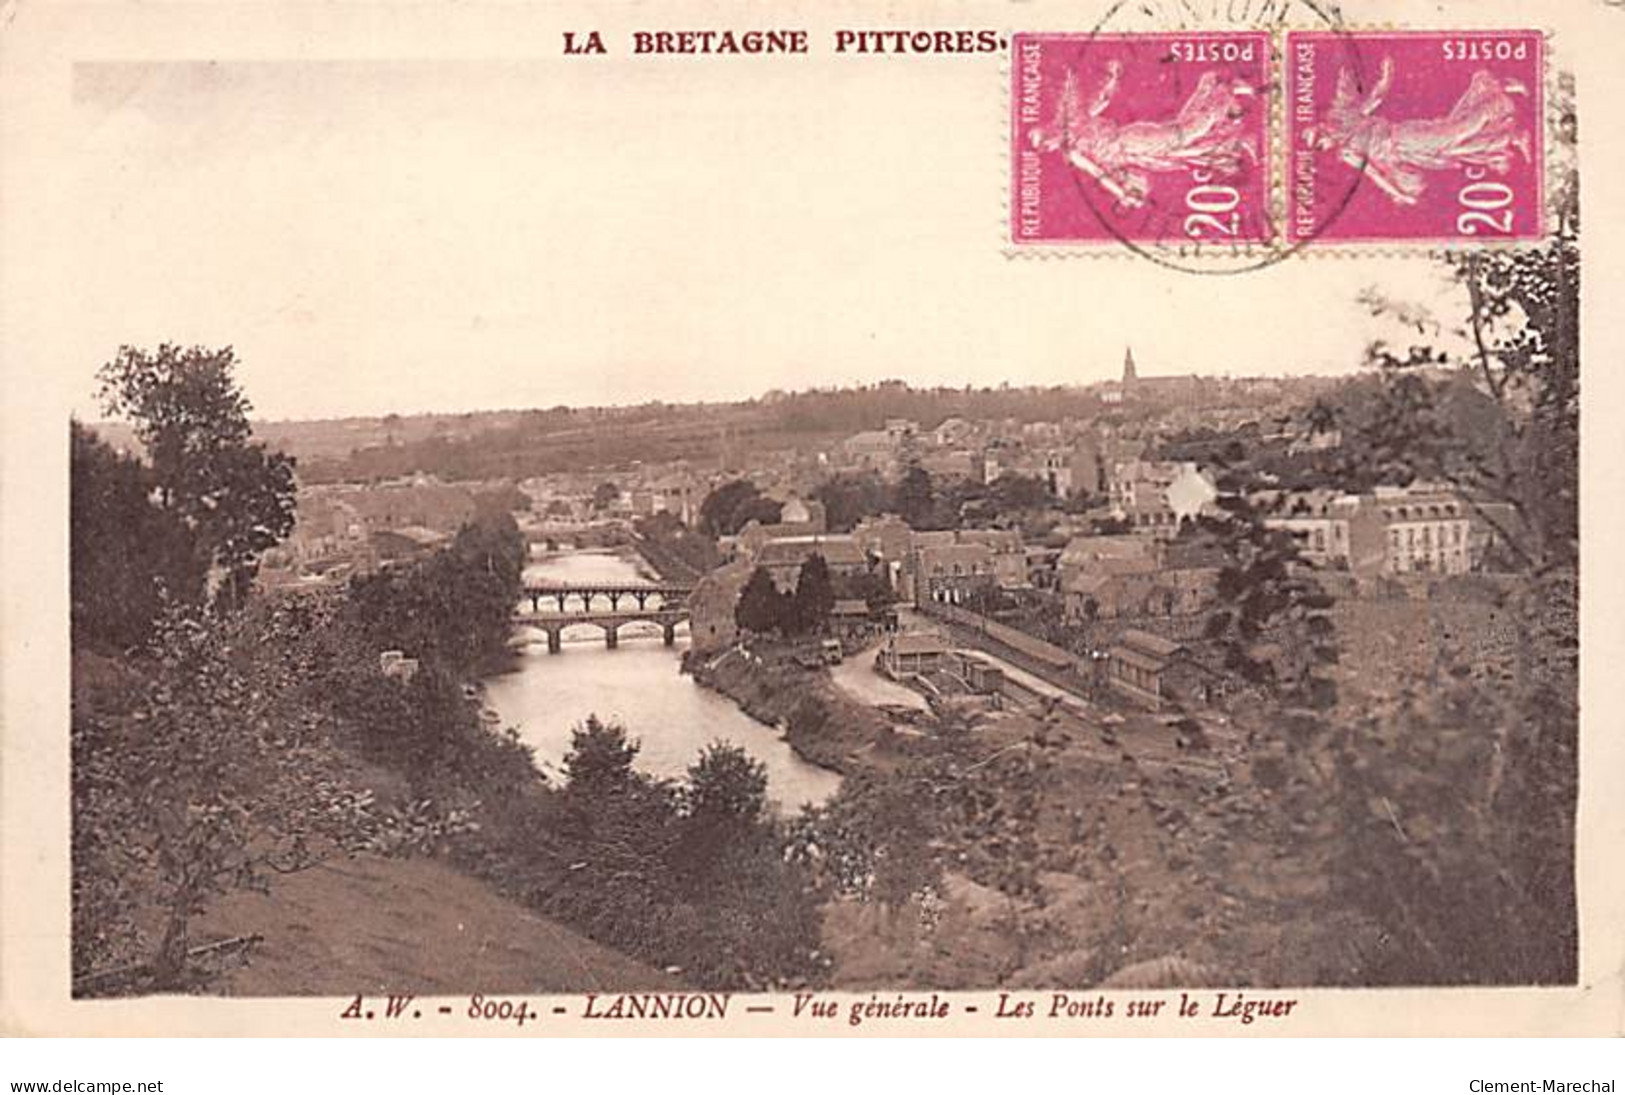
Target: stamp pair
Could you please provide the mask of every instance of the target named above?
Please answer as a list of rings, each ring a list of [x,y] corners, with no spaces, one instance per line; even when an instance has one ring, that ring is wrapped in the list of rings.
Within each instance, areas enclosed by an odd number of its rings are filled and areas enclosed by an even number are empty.
[[[1012,38],[1010,240],[1015,246],[1099,243],[1288,250],[1327,244],[1472,244],[1540,239],[1544,230],[1544,39],[1539,31],[1287,31],[1281,39],[1266,30],[1080,35],[1019,33]]]

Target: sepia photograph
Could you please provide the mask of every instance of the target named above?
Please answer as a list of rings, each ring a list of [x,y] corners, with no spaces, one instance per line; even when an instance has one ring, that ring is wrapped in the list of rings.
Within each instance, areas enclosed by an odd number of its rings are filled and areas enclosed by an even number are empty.
[[[1581,897],[1618,894],[1617,877],[1586,891],[1581,785],[1612,801],[1619,774],[1581,766],[1581,461],[1582,129],[1608,108],[1576,76],[1593,44],[1536,22],[1389,3],[1370,19],[1304,2],[1207,15],[1106,2],[942,10],[571,7],[509,13],[530,32],[483,51],[451,36],[442,55],[393,48],[381,8],[330,49],[76,49],[58,69],[49,132],[4,147],[51,155],[36,222],[7,200],[3,224],[33,259],[8,346],[38,374],[31,405],[7,399],[45,446],[4,468],[12,503],[33,459],[60,498],[35,577],[43,631],[5,623],[9,700],[31,705],[5,727],[7,787],[60,813],[63,832],[3,837],[60,873],[59,961],[29,957],[65,1009],[279,1000],[340,1035],[367,1028],[708,1023],[733,1036],[796,1021],[823,1035],[1034,1019],[1068,1035],[1139,1020],[1221,1034],[1336,1031],[1335,989],[1379,994],[1351,1025],[1430,1027],[1430,990],[1544,990],[1590,999],[1599,971]]]

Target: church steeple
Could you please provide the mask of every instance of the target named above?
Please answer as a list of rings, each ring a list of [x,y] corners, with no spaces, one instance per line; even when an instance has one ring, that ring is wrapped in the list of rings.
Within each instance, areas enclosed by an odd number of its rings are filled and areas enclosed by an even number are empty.
[[[1123,370],[1122,383],[1125,388],[1132,387],[1137,379],[1135,364],[1131,346],[1126,348]]]

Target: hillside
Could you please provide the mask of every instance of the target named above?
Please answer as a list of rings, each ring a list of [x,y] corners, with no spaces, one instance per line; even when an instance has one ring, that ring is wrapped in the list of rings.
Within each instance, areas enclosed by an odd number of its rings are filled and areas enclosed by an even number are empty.
[[[653,988],[674,984],[671,977],[596,943],[495,894],[489,887],[437,861],[366,858],[328,864],[276,879],[269,894],[238,891],[219,900],[196,924],[196,944],[255,934],[265,937],[241,967],[229,970],[208,990],[226,995],[256,996],[381,994],[556,993]]]

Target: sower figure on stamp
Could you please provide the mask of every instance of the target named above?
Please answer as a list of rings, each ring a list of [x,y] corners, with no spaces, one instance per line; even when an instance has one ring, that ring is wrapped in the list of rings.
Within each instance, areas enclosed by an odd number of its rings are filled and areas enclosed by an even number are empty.
[[[1142,206],[1151,188],[1150,174],[1203,169],[1217,176],[1234,176],[1246,163],[1257,162],[1259,151],[1243,120],[1255,92],[1251,86],[1209,70],[1202,75],[1195,89],[1173,118],[1163,121],[1135,121],[1123,125],[1102,116],[1117,93],[1122,73],[1122,63],[1114,58],[1105,64],[1106,77],[1085,108],[1081,106],[1075,72],[1068,72],[1050,124],[1030,131],[1033,147],[1046,152],[1062,152],[1073,166],[1086,173],[1122,204],[1131,208]]]
[[[1529,132],[1518,125],[1516,97],[1527,97],[1529,89],[1519,80],[1499,78],[1484,68],[1474,72],[1468,87],[1446,116],[1394,121],[1376,116],[1394,80],[1392,58],[1384,58],[1377,83],[1361,102],[1353,75],[1345,67],[1339,74],[1333,102],[1323,119],[1321,131],[1311,137],[1320,149],[1337,150],[1344,163],[1364,173],[1397,203],[1413,206],[1428,187],[1423,172],[1478,167],[1505,175],[1512,167],[1514,150],[1527,161],[1531,155]]]

